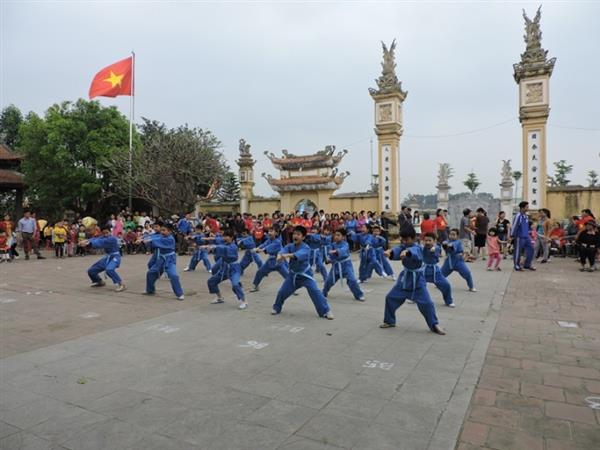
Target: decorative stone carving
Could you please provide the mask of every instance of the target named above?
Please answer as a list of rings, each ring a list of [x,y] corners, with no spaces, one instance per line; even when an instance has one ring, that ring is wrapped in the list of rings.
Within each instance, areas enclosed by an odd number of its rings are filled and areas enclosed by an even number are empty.
[[[387,94],[396,92],[400,93],[403,97],[408,93],[402,90],[401,81],[398,80],[395,71],[396,66],[395,59],[395,55],[396,41],[394,40],[389,48],[382,42],[383,53],[382,72],[381,76],[375,81],[379,89],[370,88],[369,92],[373,95]]]
[[[245,139],[240,139],[239,142],[239,152],[241,157],[251,157],[251,155],[250,151],[251,145],[246,143]]]
[[[392,120],[392,104],[389,103],[385,104],[379,105],[379,122],[391,122]]]
[[[524,40],[526,44],[525,52],[521,56],[521,61],[513,65],[514,73],[514,77],[517,83],[523,78],[538,75],[543,75],[552,73],[556,58],[547,59],[547,55],[548,51],[544,50],[541,45],[542,34],[540,26],[541,14],[541,7],[540,5],[533,20],[529,18],[523,9],[523,17],[525,21],[525,29]]]
[[[512,176],[513,172],[511,166],[511,161],[510,159],[508,160],[503,160],[502,171],[501,169],[502,183],[507,182],[512,183]]]
[[[453,170],[450,165],[449,163],[440,163],[439,165],[438,180],[438,186],[444,186],[442,187],[448,186],[448,182],[449,180],[453,175]]]
[[[526,84],[525,102],[526,104],[539,103],[543,102],[543,82],[533,83]]]

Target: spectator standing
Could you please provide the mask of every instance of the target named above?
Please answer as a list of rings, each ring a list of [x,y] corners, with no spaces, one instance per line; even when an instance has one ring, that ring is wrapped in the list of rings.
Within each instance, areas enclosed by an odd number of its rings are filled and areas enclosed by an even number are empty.
[[[474,233],[471,227],[470,217],[471,213],[470,209],[467,208],[463,210],[463,216],[460,221],[459,228],[459,239],[461,242],[463,249],[463,257],[466,262],[471,262],[473,252],[472,237]]]
[[[448,232],[447,228],[448,226],[447,215],[446,217],[447,212],[446,210],[438,209],[437,208],[435,222],[436,222],[437,238],[440,243],[448,240]]]
[[[476,210],[475,225],[475,236],[476,258],[481,255],[482,260],[486,260],[486,242],[488,231],[489,223],[489,219],[485,210],[481,207]]]
[[[37,222],[32,216],[30,211],[26,210],[23,217],[18,221],[17,230],[20,233],[22,241],[26,260],[29,260],[29,254],[32,250],[36,254],[38,259],[46,259],[40,254],[35,236],[37,232]]]
[[[500,211],[496,220],[495,226],[500,244],[501,248],[501,252],[503,256],[503,260],[507,258],[508,245],[507,244],[508,238],[510,235],[510,221],[506,218],[506,214],[504,211]]]
[[[550,233],[552,226],[551,214],[549,210],[545,208],[541,208],[538,213],[538,218],[536,228],[537,237],[535,243],[534,254],[537,258],[541,252],[542,257],[541,263],[545,263],[548,261],[550,253]]]

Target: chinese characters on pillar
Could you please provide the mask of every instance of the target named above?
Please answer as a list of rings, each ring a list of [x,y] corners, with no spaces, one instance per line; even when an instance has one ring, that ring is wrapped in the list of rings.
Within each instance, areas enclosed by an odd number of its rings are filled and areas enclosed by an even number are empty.
[[[391,178],[392,180],[391,161],[392,157],[391,152],[391,147],[388,145],[383,145],[381,153],[382,157],[382,192],[380,193],[381,197],[381,207],[383,211],[391,211],[392,199],[391,201],[392,195],[392,187]]]
[[[527,139],[527,146],[528,150],[527,154],[528,160],[528,179],[526,188],[528,192],[526,196],[532,208],[536,209],[540,207],[541,199],[541,163],[540,156],[541,152],[540,148],[542,140],[540,130],[533,130],[528,132]]]

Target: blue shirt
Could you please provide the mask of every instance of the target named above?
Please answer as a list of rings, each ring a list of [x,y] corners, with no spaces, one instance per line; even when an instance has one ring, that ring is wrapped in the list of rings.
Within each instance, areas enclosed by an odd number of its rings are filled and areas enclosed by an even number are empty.
[[[346,230],[351,231],[355,231],[358,224],[358,222],[356,219],[352,219],[345,222],[345,226]]]
[[[270,239],[269,239],[262,243],[258,248],[262,249],[270,256],[276,256],[281,250],[283,246],[280,238]]]
[[[215,246],[214,249],[215,259],[222,259],[225,263],[230,264],[237,262],[238,256],[238,248],[235,242],[232,242],[228,244],[220,244]]]
[[[357,243],[363,248],[367,246],[372,246],[373,240],[373,235],[372,235],[368,233],[353,233],[351,236],[352,241]]]
[[[529,219],[526,214],[519,212],[515,217],[511,230],[511,236],[521,238],[529,238]]]
[[[99,248],[104,249],[105,254],[119,253],[119,241],[116,237],[110,236],[105,237],[104,236],[93,238],[89,240],[90,245],[94,248]]]
[[[152,247],[158,249],[160,254],[166,254],[170,253],[175,252],[176,244],[175,238],[172,235],[164,236],[160,233],[156,233],[150,236],[151,242]]]
[[[330,250],[337,250],[337,252],[332,254],[333,253],[328,253],[327,256],[330,261],[334,263],[347,259],[350,255],[349,246],[347,241],[343,240],[339,242],[332,242]]]
[[[183,218],[178,221],[177,226],[179,233],[186,234],[187,234],[191,233],[192,229],[192,223],[188,220],[184,218]]]
[[[379,235],[379,236],[372,235],[371,244],[371,246],[377,249],[381,248],[384,249],[387,242],[386,240],[383,236]]]
[[[437,244],[433,245],[435,246],[429,247],[423,246],[423,262],[428,265],[434,265],[438,263],[441,255],[441,247]]]
[[[254,236],[246,236],[246,237],[239,239],[237,243],[243,249],[248,250],[256,248],[256,243],[253,237]]]
[[[304,241],[311,249],[312,250],[319,249],[321,246],[321,236],[322,235],[314,233],[316,234],[309,234],[305,237]]]
[[[209,242],[205,240],[205,235],[202,233],[197,233],[199,234],[194,234],[192,237],[193,241],[198,245],[205,245]]]
[[[18,222],[17,231],[19,231],[27,233],[33,233],[36,229],[36,221],[35,219],[31,217],[27,219],[28,218],[22,217]]]
[[[449,258],[450,258],[454,261],[463,260],[463,248],[462,243],[458,240],[453,241],[447,241],[446,252]]]
[[[289,260],[289,267],[291,272],[300,273],[310,273],[310,247],[303,242],[298,245],[291,243],[282,248],[280,252],[282,254],[291,254],[295,255]]]
[[[414,290],[418,288],[426,288],[426,282],[423,271],[419,270],[423,265],[423,253],[421,247],[416,243],[410,246],[399,245],[392,250],[390,259],[395,260],[400,259],[400,254],[406,250],[407,252],[406,256],[402,259],[402,262],[404,269],[400,275],[396,285],[397,286],[404,290]]]

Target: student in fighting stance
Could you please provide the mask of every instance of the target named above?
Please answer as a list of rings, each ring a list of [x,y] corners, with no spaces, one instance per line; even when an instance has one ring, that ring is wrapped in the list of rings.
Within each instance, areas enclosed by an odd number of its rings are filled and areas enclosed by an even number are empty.
[[[460,275],[467,283],[469,291],[476,292],[471,273],[464,260],[462,243],[458,238],[459,234],[459,230],[455,228],[449,232],[449,241],[445,241],[442,245],[447,255],[442,267],[441,270],[442,275],[447,278],[453,271],[457,271]]]
[[[441,291],[446,306],[453,308],[455,307],[452,297],[451,289],[451,285],[441,271],[438,265],[439,259],[441,255],[441,246],[436,243],[436,235],[433,233],[427,233],[424,235],[423,246],[423,260],[425,268],[424,274],[427,283],[432,283]]]
[[[332,264],[332,267],[328,274],[323,290],[323,295],[327,297],[330,290],[336,283],[339,280],[343,281],[345,279],[355,299],[359,301],[365,301],[364,295],[356,279],[350,255],[350,250],[346,238],[346,229],[337,229],[333,236],[333,242],[330,246],[327,262]]]

